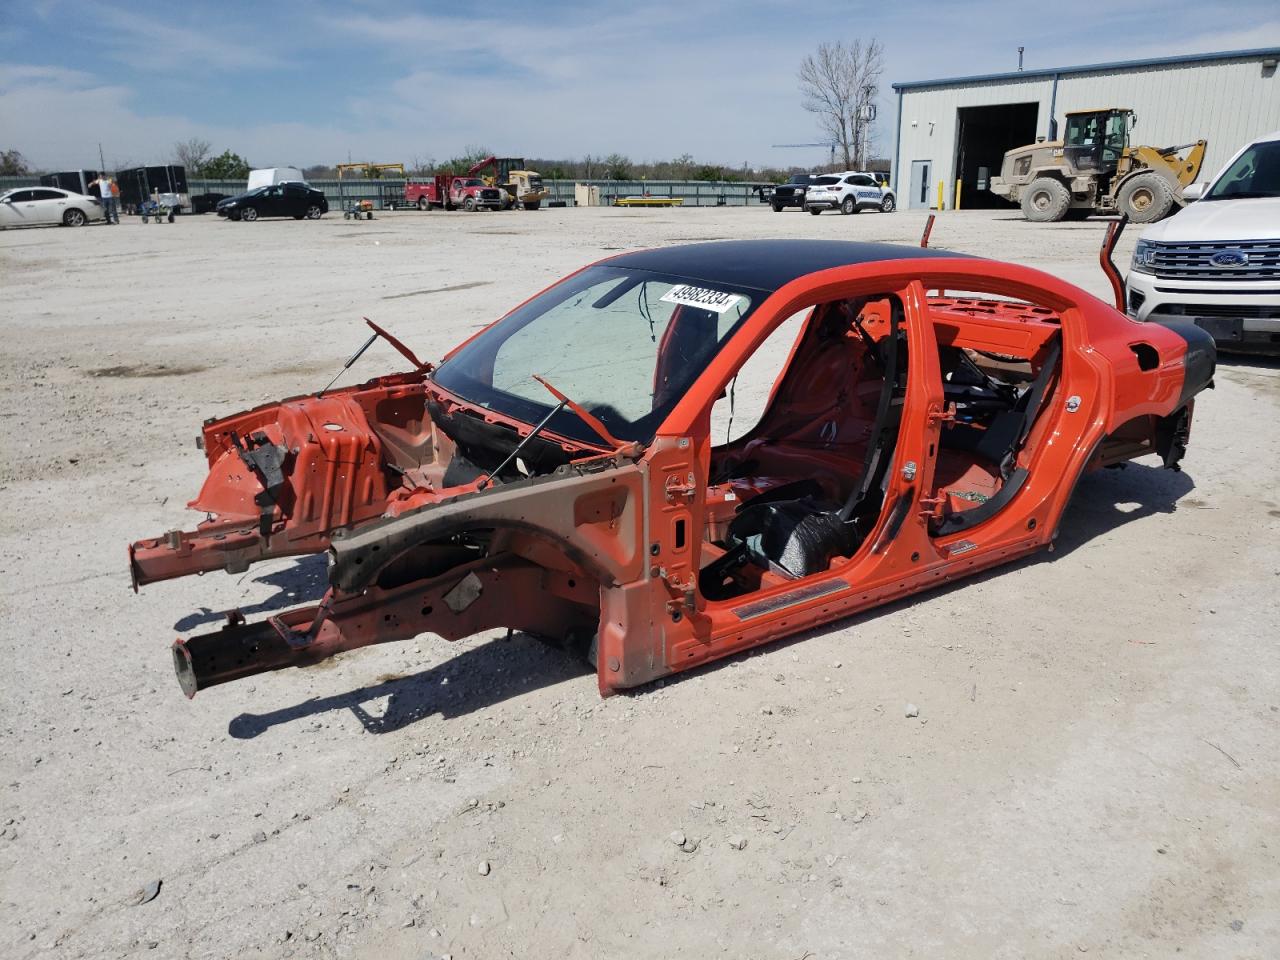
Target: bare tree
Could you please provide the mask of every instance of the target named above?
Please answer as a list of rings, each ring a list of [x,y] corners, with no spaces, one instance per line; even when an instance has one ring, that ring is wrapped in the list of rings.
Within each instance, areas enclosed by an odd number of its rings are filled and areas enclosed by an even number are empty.
[[[684,153],[671,162],[672,174],[674,179],[687,179],[692,171],[695,167],[695,161],[693,156],[688,153]]]
[[[435,159],[431,157],[423,157],[415,154],[411,159],[408,172],[410,176],[419,177],[424,177],[434,172],[436,165]]]
[[[846,169],[860,168],[868,154],[868,128],[873,116],[873,106],[883,68],[883,45],[873,37],[865,43],[858,38],[848,45],[841,41],[820,44],[817,51],[802,60],[798,76],[805,109],[818,117],[823,130],[842,152]]]
[[[32,174],[31,168],[21,152],[15,149],[0,150],[0,176],[24,176]]]
[[[174,156],[178,163],[185,168],[190,176],[199,176],[204,166],[210,158],[212,147],[210,143],[201,138],[193,138],[175,143],[173,147]]]

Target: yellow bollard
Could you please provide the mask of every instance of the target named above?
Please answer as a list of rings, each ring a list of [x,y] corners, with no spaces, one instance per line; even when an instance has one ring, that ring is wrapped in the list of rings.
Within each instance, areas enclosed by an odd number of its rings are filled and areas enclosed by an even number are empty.
[[[954,203],[953,208],[957,211],[961,209],[962,181],[961,179],[957,179],[955,189]]]
[[[939,179],[937,187],[937,210],[941,211],[945,210],[944,191],[944,181]]]

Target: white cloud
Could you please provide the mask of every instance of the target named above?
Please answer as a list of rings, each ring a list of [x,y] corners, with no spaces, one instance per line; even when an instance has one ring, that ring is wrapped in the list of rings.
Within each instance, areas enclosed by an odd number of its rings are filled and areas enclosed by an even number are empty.
[[[36,65],[9,65],[0,67],[0,130],[4,131],[6,144],[20,149],[33,165],[63,169],[98,167],[97,146],[100,142],[109,168],[171,160],[173,143],[198,135],[213,142],[217,151],[229,148],[260,165],[310,164],[318,159],[338,160],[354,139],[346,129],[332,125],[282,121],[232,127],[205,123],[174,113],[140,115],[133,106],[135,92],[127,86],[103,83],[83,72]],[[391,149],[390,143],[374,143],[373,147]]]
[[[583,18],[579,22],[553,26],[538,20],[521,22],[510,19],[448,15],[435,16],[416,14],[395,18],[364,16],[324,19],[324,23],[333,30],[356,36],[418,64],[425,58],[440,64],[466,64],[468,60],[485,63],[493,70],[570,81],[588,78],[584,65],[604,57],[616,63],[627,58],[618,53],[634,49],[638,41],[650,39],[668,18],[657,8],[646,9],[642,28],[633,18]]]
[[[171,15],[152,17],[134,13],[124,9],[96,6],[91,8],[96,21],[93,31],[109,38],[114,58],[136,70],[158,72],[177,70],[189,71],[198,64],[218,70],[276,68],[285,63],[281,50],[271,51],[263,48],[250,24],[241,29],[227,30],[211,24],[199,27],[185,27],[176,23]],[[264,40],[277,36],[268,31]],[[179,4],[174,10],[184,9]]]
[[[197,135],[265,166],[346,160],[390,161],[458,155],[469,145],[485,145],[501,153],[558,158],[619,151],[637,160],[665,159],[688,151],[704,162],[783,164],[823,160],[823,150],[773,150],[770,144],[819,140],[813,118],[801,110],[794,70],[820,38],[814,26],[827,20],[810,10],[800,15],[753,0],[727,8],[710,0],[656,0],[648,6],[525,7],[517,1],[489,15],[400,13],[369,0],[350,1],[290,16],[290,41],[272,47],[272,29],[255,31],[249,13],[232,11],[203,28],[181,4],[173,17],[150,17],[119,7],[92,6],[73,29],[78,44],[88,43],[100,60],[69,54],[60,64],[0,64],[0,128],[6,141],[40,165],[95,165],[99,139],[110,162],[167,160],[175,141]],[[831,33],[876,31],[887,44],[887,61],[879,131],[881,144],[891,141],[894,112],[889,83],[1015,68],[1017,43],[1026,43],[1028,68],[1280,44],[1280,23],[1267,7],[1244,1],[1234,28],[1186,3],[1167,11],[1159,0],[1136,0],[1082,32],[1003,26],[1021,18],[1026,4],[1003,0],[975,8],[908,1],[866,22],[855,16],[845,29],[832,14]],[[315,63],[326,87],[350,77],[349,95],[320,102],[298,100],[296,77],[279,84],[280,54]],[[241,99],[243,121],[204,122],[200,97],[165,93],[169,85]],[[1184,9],[1213,24],[1210,29],[1190,27]],[[1158,15],[1160,30],[1140,32]]]
[[[93,82],[92,75],[83,71],[51,65],[15,64],[0,64],[0,92],[10,87],[37,85],[71,88],[83,86]]]
[[[392,18],[355,17],[329,21],[329,26],[377,45],[391,61],[404,63],[405,73],[382,90],[352,96],[347,105],[351,115],[372,118],[384,130],[423,130],[435,140],[430,149],[416,151],[446,158],[473,144],[487,145],[501,153],[558,158],[619,151],[640,160],[665,159],[688,151],[703,160],[728,164],[792,162],[793,157],[771,151],[771,142],[812,138],[813,120],[799,110],[794,73],[805,39],[782,36],[772,39],[767,57],[760,57],[758,41],[736,43],[729,23],[703,29],[690,29],[690,7],[667,3],[646,7],[640,16],[633,8],[559,23],[515,16],[511,20],[415,15]]]
[[[1166,38],[1163,42],[1154,40],[1143,43],[1129,44],[1113,44],[1104,49],[1112,51],[1106,55],[1106,59],[1140,59],[1210,52],[1255,49],[1280,46],[1280,18],[1248,27],[1213,30],[1190,30],[1173,43]]]
[[[61,4],[59,0],[32,0],[29,4],[29,8],[37,17],[43,21],[47,21],[51,19],[52,15]]]

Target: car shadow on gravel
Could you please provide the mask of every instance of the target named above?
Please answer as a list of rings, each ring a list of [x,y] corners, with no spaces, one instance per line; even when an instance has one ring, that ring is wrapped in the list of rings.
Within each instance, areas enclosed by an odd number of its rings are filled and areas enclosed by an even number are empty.
[[[253,582],[274,587],[276,592],[264,600],[237,608],[247,617],[255,614],[266,613],[318,600],[322,597],[327,586],[327,561],[322,553],[295,560],[285,567],[267,572],[253,578]],[[181,618],[173,626],[179,632],[186,632],[204,624],[225,621],[226,612],[203,607]]]
[[[518,632],[509,638],[495,639],[422,672],[408,676],[385,678],[380,682],[348,693],[311,700],[267,714],[241,714],[232,720],[227,732],[236,739],[251,739],[271,728],[337,710],[350,710],[368,733],[392,733],[435,713],[446,719],[463,716],[535,689],[585,676],[593,671],[582,661]],[[1186,508],[1209,508],[1204,503],[1186,497],[1195,487],[1191,474],[1128,462],[1123,468],[1098,471],[1082,478],[1064,515],[1053,552],[1043,551],[982,573],[809,630],[768,646],[771,651],[904,608],[925,596],[940,597],[1031,564],[1051,562],[1128,523],[1175,512],[1185,497]],[[753,650],[659,681],[669,685],[720,669],[761,651]],[[641,697],[658,688],[655,683],[622,694]],[[378,716],[367,705],[388,697],[386,709]]]
[[[1240,353],[1230,353],[1219,348],[1217,355],[1217,363],[1219,367],[1234,368],[1243,370],[1247,372],[1254,370],[1280,370],[1280,355],[1271,355]]]
[[[1191,473],[1127,461],[1118,468],[1099,470],[1082,477],[1061,521],[1053,552],[1042,551],[1020,562],[1050,562],[1123,525],[1159,514],[1170,514],[1179,509],[1179,503],[1196,487]],[[1205,508],[1201,501],[1188,499],[1185,504],[1191,508]],[[997,567],[990,575],[998,575],[1001,569]]]
[[[447,661],[416,674],[382,677],[378,683],[342,694],[308,700],[290,707],[263,714],[244,713],[232,719],[227,731],[235,739],[252,739],[271,728],[339,710],[350,710],[367,733],[382,734],[394,732],[436,713],[445,719],[457,718],[531,691],[592,673],[587,663],[525,634],[514,633],[468,649]],[[370,705],[387,697],[385,708],[378,714]]]
[[[848,629],[909,607],[923,599],[942,598],[976,584],[1000,578],[1013,570],[1041,563],[1050,563],[1127,524],[1183,509],[1213,509],[1206,503],[1186,496],[1195,489],[1194,477],[1187,473],[1130,462],[1121,468],[1098,470],[1082,478],[1063,516],[1052,552],[1044,550],[982,572],[786,637],[779,641],[686,671],[629,691],[622,691],[622,695],[644,697],[664,685],[678,684],[765,652],[783,650],[797,643],[838,630]]]

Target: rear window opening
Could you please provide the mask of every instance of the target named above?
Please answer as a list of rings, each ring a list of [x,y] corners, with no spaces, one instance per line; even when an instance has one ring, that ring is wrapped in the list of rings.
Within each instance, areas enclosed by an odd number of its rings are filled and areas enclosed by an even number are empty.
[[[1061,323],[1060,316],[1053,309],[1018,298],[1003,295],[977,291],[949,289],[934,289],[927,292],[929,305],[975,315],[1003,316],[1012,319],[1021,319],[1052,323]]]

